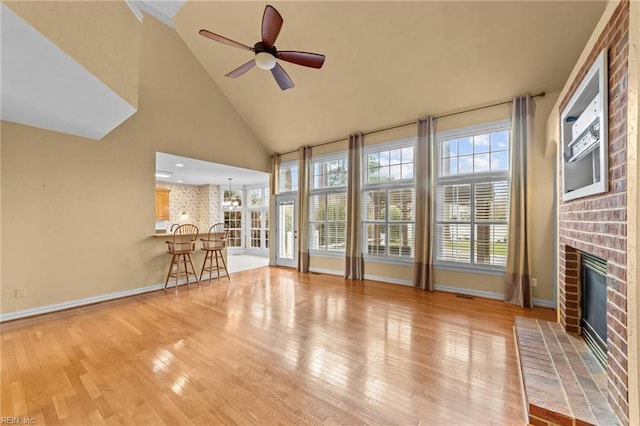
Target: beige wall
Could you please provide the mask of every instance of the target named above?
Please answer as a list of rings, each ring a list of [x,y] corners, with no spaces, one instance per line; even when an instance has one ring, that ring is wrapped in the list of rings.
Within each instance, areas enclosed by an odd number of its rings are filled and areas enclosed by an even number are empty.
[[[337,142],[329,144],[313,147],[312,151],[312,155],[314,156],[333,153],[343,151],[348,151],[349,146],[348,139]]]
[[[368,260],[364,262],[364,272],[366,278],[377,279],[389,282],[404,283],[411,283],[413,278],[413,265],[403,265],[377,262]],[[416,134],[416,126],[410,125],[395,129],[375,133],[364,136],[364,145],[369,146],[393,141],[409,137],[414,137]],[[314,270],[344,274],[345,262],[344,258],[321,256],[310,254],[310,269]],[[313,149],[312,155],[319,155],[348,150],[348,140],[321,146]]]
[[[169,260],[164,239],[153,239],[154,223],[155,153],[158,151],[268,172],[270,168],[269,156],[175,32],[156,20],[147,18],[142,22],[141,36],[139,111],[99,142],[11,123],[2,122],[2,252],[2,314],[133,289],[164,282]],[[14,298],[14,288],[26,288],[27,298]],[[198,252],[197,264],[202,260]]]
[[[2,266],[3,260],[2,253],[3,253],[2,249],[3,233],[2,235],[3,222],[2,218],[3,216],[2,211],[3,201],[3,193],[2,188],[3,186],[2,171],[0,168],[0,309],[1,309],[4,297],[3,298],[4,293],[3,288],[2,273],[3,269]],[[2,153],[3,149],[2,139],[2,129],[4,122],[0,120],[0,166],[2,165],[3,157]]]
[[[405,285],[412,285],[414,276],[413,272],[414,268],[412,264],[407,265],[378,262],[374,260],[365,261],[364,270],[364,274],[367,279],[379,280],[384,282],[388,282]]]
[[[532,215],[532,276],[538,279],[538,287],[533,289],[534,299],[552,302],[554,298],[554,280],[553,249],[554,245],[553,226],[554,211],[553,209],[554,165],[555,160],[553,156],[545,156],[546,146],[545,134],[547,118],[559,94],[555,93],[535,98],[535,110],[533,142],[528,145],[529,170],[532,177],[529,182],[530,200]],[[462,290],[472,290],[497,294],[503,294],[504,280],[502,275],[479,274],[437,269],[434,274],[435,285],[460,288]],[[510,107],[507,105],[439,119],[436,126],[437,131],[442,131],[510,118]]]
[[[535,299],[552,303],[554,299],[554,269],[553,258],[554,238],[553,233],[554,207],[553,203],[554,177],[554,155],[546,155],[546,131],[547,117],[557,98],[558,92],[535,99],[536,107],[534,123],[534,141],[528,146],[529,169],[533,177],[530,183],[530,200],[532,211],[532,264],[533,276],[538,279],[538,287],[533,289]],[[434,271],[434,278],[437,285],[458,289],[500,295],[504,292],[504,275],[469,273],[439,268]],[[436,126],[437,131],[443,131],[511,118],[509,105],[505,105],[438,119]],[[413,282],[413,265],[394,264],[366,261],[364,267],[365,275],[378,277],[394,282]],[[364,139],[365,147],[416,135],[416,126],[408,125],[397,129],[366,135]],[[344,259],[340,259],[311,255],[310,265],[312,269],[344,272]],[[316,155],[348,149],[348,143],[342,142],[323,146],[312,152]]]
[[[4,3],[55,44],[136,109],[138,105],[139,63],[141,28],[140,24],[124,1],[9,1]]]
[[[504,279],[502,275],[470,273],[439,268],[434,269],[434,282],[437,287],[442,286],[449,288],[460,289],[461,292],[470,291],[474,292],[489,293],[493,295],[502,295],[504,287]],[[436,125],[436,131],[444,131],[476,125],[484,123],[507,119],[510,117],[510,110],[508,105],[490,108],[468,113],[438,119]]]
[[[344,275],[345,262],[345,258],[343,257],[316,256],[310,255],[310,269],[311,271],[315,270],[321,272],[330,273],[334,273],[340,275]]]

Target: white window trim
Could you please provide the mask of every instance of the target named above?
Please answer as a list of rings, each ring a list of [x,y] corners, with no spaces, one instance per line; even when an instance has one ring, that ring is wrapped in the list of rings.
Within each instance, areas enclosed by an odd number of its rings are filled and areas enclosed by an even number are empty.
[[[322,162],[341,159],[346,158],[348,159],[348,151],[344,150],[342,151],[338,151],[329,153],[314,155],[312,155],[311,160],[312,164],[314,162]]]
[[[416,144],[416,136],[412,136],[390,141],[388,141],[364,146],[362,151],[365,155],[371,152],[374,152],[411,146],[415,148]]]
[[[473,173],[448,176],[441,176],[442,142],[445,139],[470,137],[477,134],[495,132],[503,130],[511,131],[511,119],[505,119],[492,122],[438,132],[436,134],[435,141],[437,149],[436,168],[436,196],[439,185],[469,183],[473,189],[475,183],[480,183],[505,180],[511,185],[510,177],[511,173],[510,169],[504,171]],[[507,270],[505,266],[455,262],[438,260],[437,253],[434,257],[434,268],[463,272],[476,272],[494,275],[502,275]],[[439,237],[436,231],[437,224],[446,222],[438,222],[436,217],[434,217],[432,229],[436,246]],[[472,236],[475,223],[475,214],[470,223]],[[512,149],[512,142],[510,138],[509,143],[509,156]],[[470,197],[473,204],[473,190]],[[473,252],[470,259],[473,263]]]
[[[253,185],[245,187],[245,197],[244,204],[246,207],[245,221],[245,226],[247,238],[245,251],[253,253],[263,254],[268,252],[266,236],[268,232],[268,228],[265,226],[266,222],[266,216],[269,212],[269,203],[265,203],[265,193],[268,193],[269,189],[269,185]],[[250,191],[256,189],[262,189],[261,206],[250,206]],[[259,229],[261,232],[261,247],[252,247],[252,239],[251,230]],[[261,212],[261,228],[252,228],[252,212],[257,211]]]
[[[460,128],[441,131],[436,133],[436,143],[438,147],[438,158],[440,158],[440,142],[444,139],[449,139],[453,137],[459,138],[471,136],[481,133],[492,132],[503,130],[511,130],[511,119],[504,119],[501,120],[485,123]]]
[[[415,181],[416,165],[415,158],[417,142],[417,138],[413,136],[392,141],[369,145],[363,147],[361,161],[361,206],[363,209],[361,212],[361,234],[362,254],[364,259],[371,262],[400,265],[409,265],[415,263],[415,255],[409,257],[403,256],[375,255],[367,253],[367,236],[363,226],[368,223],[374,223],[365,220],[364,199],[364,193],[370,191],[386,191],[388,196],[388,191],[396,189],[411,188],[415,190]],[[367,183],[368,170],[367,163],[368,154],[381,151],[397,149],[407,148],[411,146],[414,150],[413,173],[413,178],[397,180],[386,182]],[[388,217],[384,223],[387,227],[390,224],[400,224],[413,223],[415,228],[416,219],[414,214],[414,222],[389,222]],[[415,236],[414,234],[413,247],[415,251]]]
[[[315,163],[320,162],[326,162],[328,161],[345,159],[347,166],[347,171],[349,166],[348,161],[348,151],[335,152],[337,153],[324,154],[312,157],[310,163],[310,174],[309,172],[310,180],[309,184],[311,194],[319,193],[319,191],[323,191],[328,190],[329,192],[337,190],[346,190],[349,182],[345,182],[345,184],[340,186],[336,186],[319,188],[314,188],[315,182],[314,169]]]
[[[333,160],[346,159],[347,161],[347,168],[349,167],[348,160],[348,151],[340,151],[330,153],[312,156],[311,161],[309,198],[315,195],[324,195],[332,193],[347,193],[348,181],[345,185],[319,188],[314,188],[315,178],[313,174],[314,166],[316,162],[325,162]],[[319,250],[311,248],[312,243],[311,238],[308,238],[308,246],[309,253],[315,256],[332,257],[344,258],[346,250],[340,251]],[[312,223],[321,223],[316,221],[312,221],[311,203],[309,199],[308,205],[309,209],[308,215],[309,219],[308,224],[307,223],[309,235],[311,235],[311,227]],[[339,223],[343,221],[331,221],[331,223]],[[329,220],[325,220],[324,223],[329,224]],[[346,217],[344,222],[346,228]]]
[[[240,246],[235,246],[227,245],[228,251],[236,253],[241,252],[245,249],[244,238],[245,240],[245,225],[244,220],[246,215],[244,214],[245,210],[241,208],[236,210],[228,211],[222,210],[222,222],[225,226],[225,229],[229,232],[240,229]],[[227,223],[224,216],[225,212],[236,213],[241,213],[240,222],[240,228],[230,228]],[[227,238],[227,242],[229,245],[230,239],[230,235]]]
[[[277,195],[290,195],[299,193],[300,178],[299,174],[300,172],[300,168],[297,160],[289,160],[284,162],[280,163],[278,170],[278,181]],[[280,172],[282,168],[286,167],[290,167],[293,166],[297,167],[298,179],[297,185],[295,190],[280,191]]]

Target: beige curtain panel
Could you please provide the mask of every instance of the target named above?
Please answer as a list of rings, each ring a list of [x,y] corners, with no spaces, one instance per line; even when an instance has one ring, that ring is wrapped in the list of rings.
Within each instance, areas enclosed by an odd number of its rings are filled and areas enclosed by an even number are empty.
[[[300,147],[298,151],[299,168],[298,189],[298,261],[297,270],[303,272],[308,272],[310,260],[309,255],[308,241],[309,225],[308,221],[309,209],[309,196],[311,159],[312,151],[311,147]]]
[[[280,155],[274,153],[272,156],[272,165],[269,192],[270,190],[269,205],[269,218],[275,218],[276,204],[276,195],[278,191],[278,181],[280,162]],[[269,232],[269,247],[275,247],[275,232]],[[269,249],[269,260],[270,264],[275,264],[275,249]]]
[[[416,220],[414,280],[414,286],[429,291],[434,291],[433,274],[433,259],[434,247],[432,227],[432,219],[434,215],[434,195],[435,187],[433,158],[435,150],[435,119],[431,115],[423,120],[419,120],[417,124],[418,132],[417,137],[416,154],[414,159],[415,165],[416,199],[415,214]]]
[[[272,203],[276,202],[274,196],[278,193],[278,178],[279,174],[280,156],[279,154],[272,154],[272,169],[270,181],[270,202]]]
[[[510,168],[511,172],[509,221],[508,236],[508,244],[505,277],[504,301],[514,304],[524,307],[533,307],[533,300],[531,284],[530,235],[530,209],[528,197],[527,145],[532,141],[533,131],[534,103],[533,98],[529,95],[514,98],[512,105],[511,144]]]
[[[361,228],[361,174],[363,135],[360,133],[349,136],[348,169],[347,202],[347,226],[345,264],[345,278],[350,279],[363,279],[364,272],[363,265]]]

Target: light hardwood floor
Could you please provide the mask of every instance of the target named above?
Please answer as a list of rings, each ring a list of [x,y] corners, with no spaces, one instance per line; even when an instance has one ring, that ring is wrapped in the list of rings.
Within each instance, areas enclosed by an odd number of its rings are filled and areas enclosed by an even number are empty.
[[[524,310],[498,301],[459,298],[450,293],[429,293],[412,288],[368,281],[355,282],[332,276],[300,273],[282,268],[263,268],[232,274],[232,281],[213,281],[211,285],[182,287],[178,293],[162,291],[2,324],[0,416],[30,417],[37,424],[271,424],[525,424],[512,327],[516,315],[554,320],[554,311],[547,309]]]

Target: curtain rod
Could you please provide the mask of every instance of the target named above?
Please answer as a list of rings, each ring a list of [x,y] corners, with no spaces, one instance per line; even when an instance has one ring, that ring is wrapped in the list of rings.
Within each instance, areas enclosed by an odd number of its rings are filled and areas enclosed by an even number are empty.
[[[512,103],[512,100],[508,100],[478,107],[468,109],[456,112],[445,114],[433,117],[436,119],[444,118],[476,111],[495,107]],[[364,132],[363,135],[368,135],[391,130],[415,124],[417,120],[403,123],[387,127]],[[308,146],[312,148],[349,140],[348,136],[337,139],[328,141]],[[543,97],[547,94],[544,91],[531,96],[532,98]],[[285,155],[299,151],[297,149],[278,154],[281,155]]]

